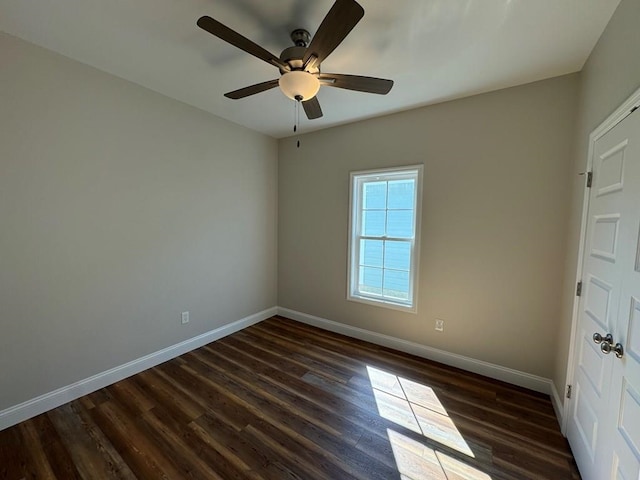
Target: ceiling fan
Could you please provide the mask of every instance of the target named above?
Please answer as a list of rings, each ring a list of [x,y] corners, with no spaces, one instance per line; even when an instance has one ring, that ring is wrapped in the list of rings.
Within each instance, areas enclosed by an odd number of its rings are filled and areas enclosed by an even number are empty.
[[[295,46],[287,48],[277,57],[260,46],[209,16],[203,16],[196,21],[199,27],[238,48],[278,68],[281,74],[280,78],[263,82],[226,93],[226,97],[232,99],[241,99],[279,86],[283,93],[290,98],[302,103],[306,116],[310,119],[318,119],[323,115],[317,96],[320,86],[327,86],[370,93],[387,94],[393,86],[392,80],[363,76],[328,73],[321,72],[320,65],[346,37],[364,15],[364,9],[354,0],[336,0],[334,4],[323,20],[312,40],[308,31],[301,29],[294,30],[290,35]]]

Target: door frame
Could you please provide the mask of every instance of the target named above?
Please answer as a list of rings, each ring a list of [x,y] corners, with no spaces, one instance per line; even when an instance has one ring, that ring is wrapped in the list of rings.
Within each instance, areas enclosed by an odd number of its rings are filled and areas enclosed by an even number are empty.
[[[596,142],[640,106],[640,87],[595,129],[590,133],[586,167],[584,171],[589,172],[593,170],[593,158]],[[574,385],[575,364],[574,360],[579,321],[579,306],[581,297],[574,296],[572,311],[572,318],[570,342],[567,362],[566,385]],[[578,261],[574,285],[582,280],[583,271],[584,253],[589,215],[590,193],[589,188],[584,188],[582,207],[582,214],[578,255]],[[563,388],[565,399],[563,403],[561,432],[566,436],[569,416],[569,402],[566,398],[566,392]]]

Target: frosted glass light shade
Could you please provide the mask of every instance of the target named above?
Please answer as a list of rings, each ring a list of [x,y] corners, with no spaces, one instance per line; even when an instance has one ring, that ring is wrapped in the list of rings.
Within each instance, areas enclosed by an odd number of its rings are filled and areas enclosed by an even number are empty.
[[[306,101],[312,98],[318,93],[320,86],[319,80],[312,74],[302,71],[292,71],[283,74],[279,80],[279,86],[283,93],[288,97],[295,100],[297,96],[302,97],[302,101]]]

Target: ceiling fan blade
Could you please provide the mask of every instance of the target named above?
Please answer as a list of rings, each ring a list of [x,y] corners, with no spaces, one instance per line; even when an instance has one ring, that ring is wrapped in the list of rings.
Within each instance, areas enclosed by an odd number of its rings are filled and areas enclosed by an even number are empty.
[[[265,49],[221,23],[208,16],[203,16],[197,20],[197,25],[204,30],[258,58],[277,67],[286,71],[290,70],[290,66]]]
[[[370,93],[386,95],[391,89],[394,83],[392,80],[363,76],[326,73],[322,73],[317,76],[322,85]]]
[[[256,84],[243,88],[230,92],[224,94],[225,97],[232,99],[239,99],[259,93],[277,87],[279,83],[279,79],[276,79]]]
[[[337,0],[323,20],[312,40],[303,58],[303,63],[306,68],[311,68],[321,63],[344,39],[360,20],[364,15],[364,9],[354,0]]]
[[[308,119],[311,120],[319,118],[323,116],[322,110],[318,101],[317,97],[314,97],[309,100],[301,102],[302,104]]]

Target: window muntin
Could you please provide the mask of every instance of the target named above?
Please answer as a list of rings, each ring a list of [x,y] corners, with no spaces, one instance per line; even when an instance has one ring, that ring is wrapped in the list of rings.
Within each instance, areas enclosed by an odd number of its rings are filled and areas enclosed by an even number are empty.
[[[417,279],[417,270],[418,244],[422,166],[390,169],[351,173],[350,259],[348,299],[415,311],[415,287]]]

